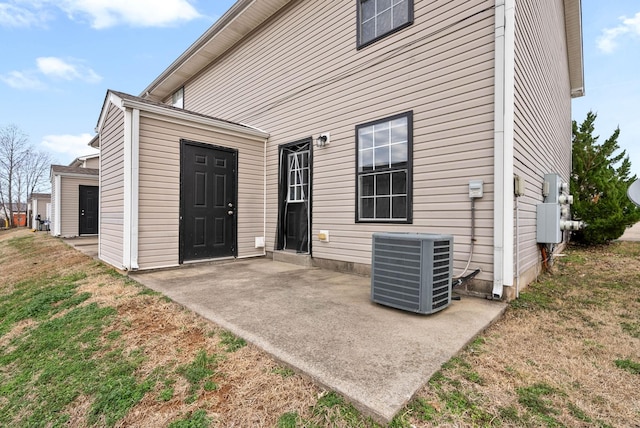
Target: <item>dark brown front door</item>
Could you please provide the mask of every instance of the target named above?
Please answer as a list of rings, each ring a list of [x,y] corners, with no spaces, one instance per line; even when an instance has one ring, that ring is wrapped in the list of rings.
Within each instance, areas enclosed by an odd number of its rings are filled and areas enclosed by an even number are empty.
[[[79,235],[93,235],[98,234],[98,210],[99,188],[98,186],[89,186],[79,185]]]
[[[181,150],[181,241],[180,262],[194,260],[236,256],[236,193],[237,151],[183,140]]]

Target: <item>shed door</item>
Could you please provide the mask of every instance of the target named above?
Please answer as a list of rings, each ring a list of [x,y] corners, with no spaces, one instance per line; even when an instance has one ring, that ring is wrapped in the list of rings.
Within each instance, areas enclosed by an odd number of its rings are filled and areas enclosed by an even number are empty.
[[[79,185],[79,235],[93,235],[98,234],[98,210],[99,186],[89,186]]]
[[[236,197],[237,151],[198,143],[182,141],[181,172],[181,204],[182,208],[181,219],[181,241],[180,262],[194,260],[236,256]]]

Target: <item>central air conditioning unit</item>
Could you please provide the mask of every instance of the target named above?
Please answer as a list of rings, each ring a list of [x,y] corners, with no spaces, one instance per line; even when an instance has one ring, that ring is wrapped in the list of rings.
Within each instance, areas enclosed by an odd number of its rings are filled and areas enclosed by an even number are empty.
[[[372,241],[371,296],[373,302],[403,310],[423,314],[431,314],[446,308],[451,303],[453,263],[453,236],[437,234],[399,233],[374,233]]]

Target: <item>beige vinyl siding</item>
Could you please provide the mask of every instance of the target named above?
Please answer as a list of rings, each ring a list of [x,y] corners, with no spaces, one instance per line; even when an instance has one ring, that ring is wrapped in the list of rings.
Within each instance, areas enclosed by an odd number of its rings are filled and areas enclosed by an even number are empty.
[[[492,279],[493,133],[494,26],[493,2],[485,0],[438,2],[416,0],[414,24],[361,50],[356,50],[356,1],[294,1],[201,74],[185,85],[185,109],[253,125],[270,133],[267,156],[267,249],[272,251],[277,227],[278,146],[325,132],[331,132],[331,143],[322,149],[313,148],[313,257],[370,264],[371,234],[378,231],[402,231],[452,233],[455,238],[455,274],[464,267],[468,256],[471,226],[468,182],[472,179],[484,179],[485,195],[477,204],[477,242],[473,264],[483,267],[482,279]],[[413,225],[356,223],[355,125],[408,111],[414,112],[413,167]],[[316,237],[320,229],[330,230],[330,243],[320,243]]]
[[[85,160],[83,168],[99,169],[99,157],[94,157],[96,158],[90,158],[86,160]]]
[[[47,205],[51,203],[51,199],[49,198],[45,198],[41,199],[37,199],[37,211],[35,214],[36,218],[39,213],[41,220],[46,220],[47,218]],[[34,227],[38,225],[34,223]]]
[[[571,169],[571,119],[570,86],[564,26],[564,9],[562,0],[551,0],[544,2],[533,0],[518,0],[516,5],[515,58],[515,104],[514,171],[526,180],[526,193],[519,201],[520,221],[520,271],[525,272],[538,264],[539,254],[536,242],[536,204],[542,202],[542,181],[545,173],[557,173],[568,182]]]
[[[179,259],[180,165],[180,140],[184,139],[238,150],[238,173],[237,240],[239,257],[263,255],[263,249],[255,249],[255,237],[264,237],[264,142],[252,140],[202,127],[172,121],[142,112],[140,126],[139,217],[138,261],[140,269],[145,269],[178,265]]]
[[[60,198],[60,235],[66,237],[79,236],[79,186],[98,186],[98,177],[91,178],[89,177],[73,177],[61,175]]]
[[[51,198],[49,197],[47,198],[36,198],[32,199],[32,219],[31,217],[32,224],[32,228],[37,230],[39,226],[37,221],[37,217],[39,214],[42,221],[47,220],[47,205],[51,203]]]
[[[123,111],[111,105],[101,133],[100,180],[100,239],[99,258],[114,266],[121,267],[123,263],[123,236],[124,202],[124,115]]]

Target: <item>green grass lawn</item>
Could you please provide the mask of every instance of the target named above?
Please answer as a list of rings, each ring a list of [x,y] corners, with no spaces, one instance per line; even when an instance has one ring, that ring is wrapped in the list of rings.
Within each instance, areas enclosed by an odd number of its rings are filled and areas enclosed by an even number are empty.
[[[112,269],[81,254],[48,235],[14,231],[0,233],[0,427],[119,426],[213,427],[219,426],[320,427],[380,427],[335,393],[321,390],[308,379],[279,364],[263,352]],[[594,426],[609,427],[636,426],[640,418],[640,243],[617,243],[597,249],[570,248],[556,261],[553,273],[541,275],[538,281],[522,292],[519,300],[512,302],[504,317],[477,338],[436,373],[389,425],[393,427],[463,426]]]

